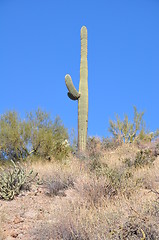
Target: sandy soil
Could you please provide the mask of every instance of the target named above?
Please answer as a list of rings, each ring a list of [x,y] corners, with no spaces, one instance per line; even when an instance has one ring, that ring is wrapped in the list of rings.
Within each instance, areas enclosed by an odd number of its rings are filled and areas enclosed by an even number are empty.
[[[61,201],[65,201],[69,196],[61,197],[58,196],[54,197],[50,197],[46,195],[45,189],[39,187],[35,187],[29,192],[23,192],[17,197],[11,201],[6,201],[0,200],[0,217],[1,231],[0,240],[7,239],[5,240],[10,240],[14,239],[18,240],[23,239],[37,240],[38,239],[36,235],[36,230],[41,228],[46,225],[47,221],[49,224],[54,221],[53,216],[51,213],[52,206],[57,207],[56,205],[60,205]],[[71,190],[67,190],[68,193]]]

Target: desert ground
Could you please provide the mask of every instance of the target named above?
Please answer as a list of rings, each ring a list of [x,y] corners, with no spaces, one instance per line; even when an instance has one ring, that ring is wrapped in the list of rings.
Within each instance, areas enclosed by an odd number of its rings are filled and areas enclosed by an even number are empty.
[[[124,144],[115,148],[107,149],[103,150],[97,143],[87,155],[75,156],[77,155],[71,155],[66,159],[62,161],[57,161],[53,159],[49,161],[43,160],[29,161],[24,164],[26,169],[32,169],[34,173],[38,173],[38,175],[30,184],[28,188],[21,189],[19,195],[15,196],[13,200],[7,201],[0,198],[0,239],[12,240],[14,239],[18,240],[22,239],[29,240],[57,240],[61,239],[70,240],[83,240],[96,239],[94,240],[125,239],[155,240],[159,239],[159,164],[158,145],[153,143],[145,146],[140,147],[133,144]]]

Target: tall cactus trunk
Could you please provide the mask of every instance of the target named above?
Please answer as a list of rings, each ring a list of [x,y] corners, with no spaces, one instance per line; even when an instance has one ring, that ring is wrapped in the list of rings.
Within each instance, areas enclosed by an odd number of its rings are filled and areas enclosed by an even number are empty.
[[[87,31],[86,27],[82,27],[81,32],[81,54],[80,71],[80,75],[79,92],[80,96],[78,104],[78,147],[79,151],[84,151],[86,148],[87,137],[88,119],[88,72],[87,53]]]
[[[86,149],[87,138],[88,118],[88,72],[87,53],[87,29],[84,25],[81,29],[81,54],[80,71],[80,75],[79,92],[76,90],[72,82],[71,76],[67,74],[65,77],[65,82],[69,92],[68,93],[69,98],[73,100],[78,100],[78,150],[81,151],[85,151]]]

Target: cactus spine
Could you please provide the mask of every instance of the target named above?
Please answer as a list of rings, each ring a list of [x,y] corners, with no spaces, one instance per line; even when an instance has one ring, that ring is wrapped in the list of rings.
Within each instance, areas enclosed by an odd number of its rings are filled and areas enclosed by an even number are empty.
[[[87,53],[87,29],[84,25],[81,29],[81,54],[80,71],[80,75],[79,92],[76,90],[72,82],[71,76],[67,74],[65,77],[65,82],[69,92],[68,93],[69,98],[73,100],[78,100],[78,150],[81,151],[85,151],[86,147],[87,138],[88,118],[88,72]]]

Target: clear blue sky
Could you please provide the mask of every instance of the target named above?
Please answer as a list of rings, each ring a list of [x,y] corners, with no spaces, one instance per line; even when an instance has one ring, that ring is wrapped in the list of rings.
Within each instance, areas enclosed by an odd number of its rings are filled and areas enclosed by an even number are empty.
[[[84,24],[88,30],[88,68],[89,102],[88,135],[107,136],[108,134],[109,119],[115,119],[114,114],[117,113],[122,117],[126,112],[132,119],[133,115],[133,104],[141,111],[145,110],[145,120],[150,130],[153,131],[159,127],[159,0],[153,0],[75,0],[0,0],[0,115],[7,110],[15,110],[19,112],[23,118],[26,111],[34,110],[40,107],[44,110],[50,112],[53,118],[58,114],[61,118],[65,126],[70,130],[72,127],[77,129],[77,102],[72,101],[68,98],[64,78],[67,73],[71,75],[77,90],[79,86],[80,64],[80,29]]]

